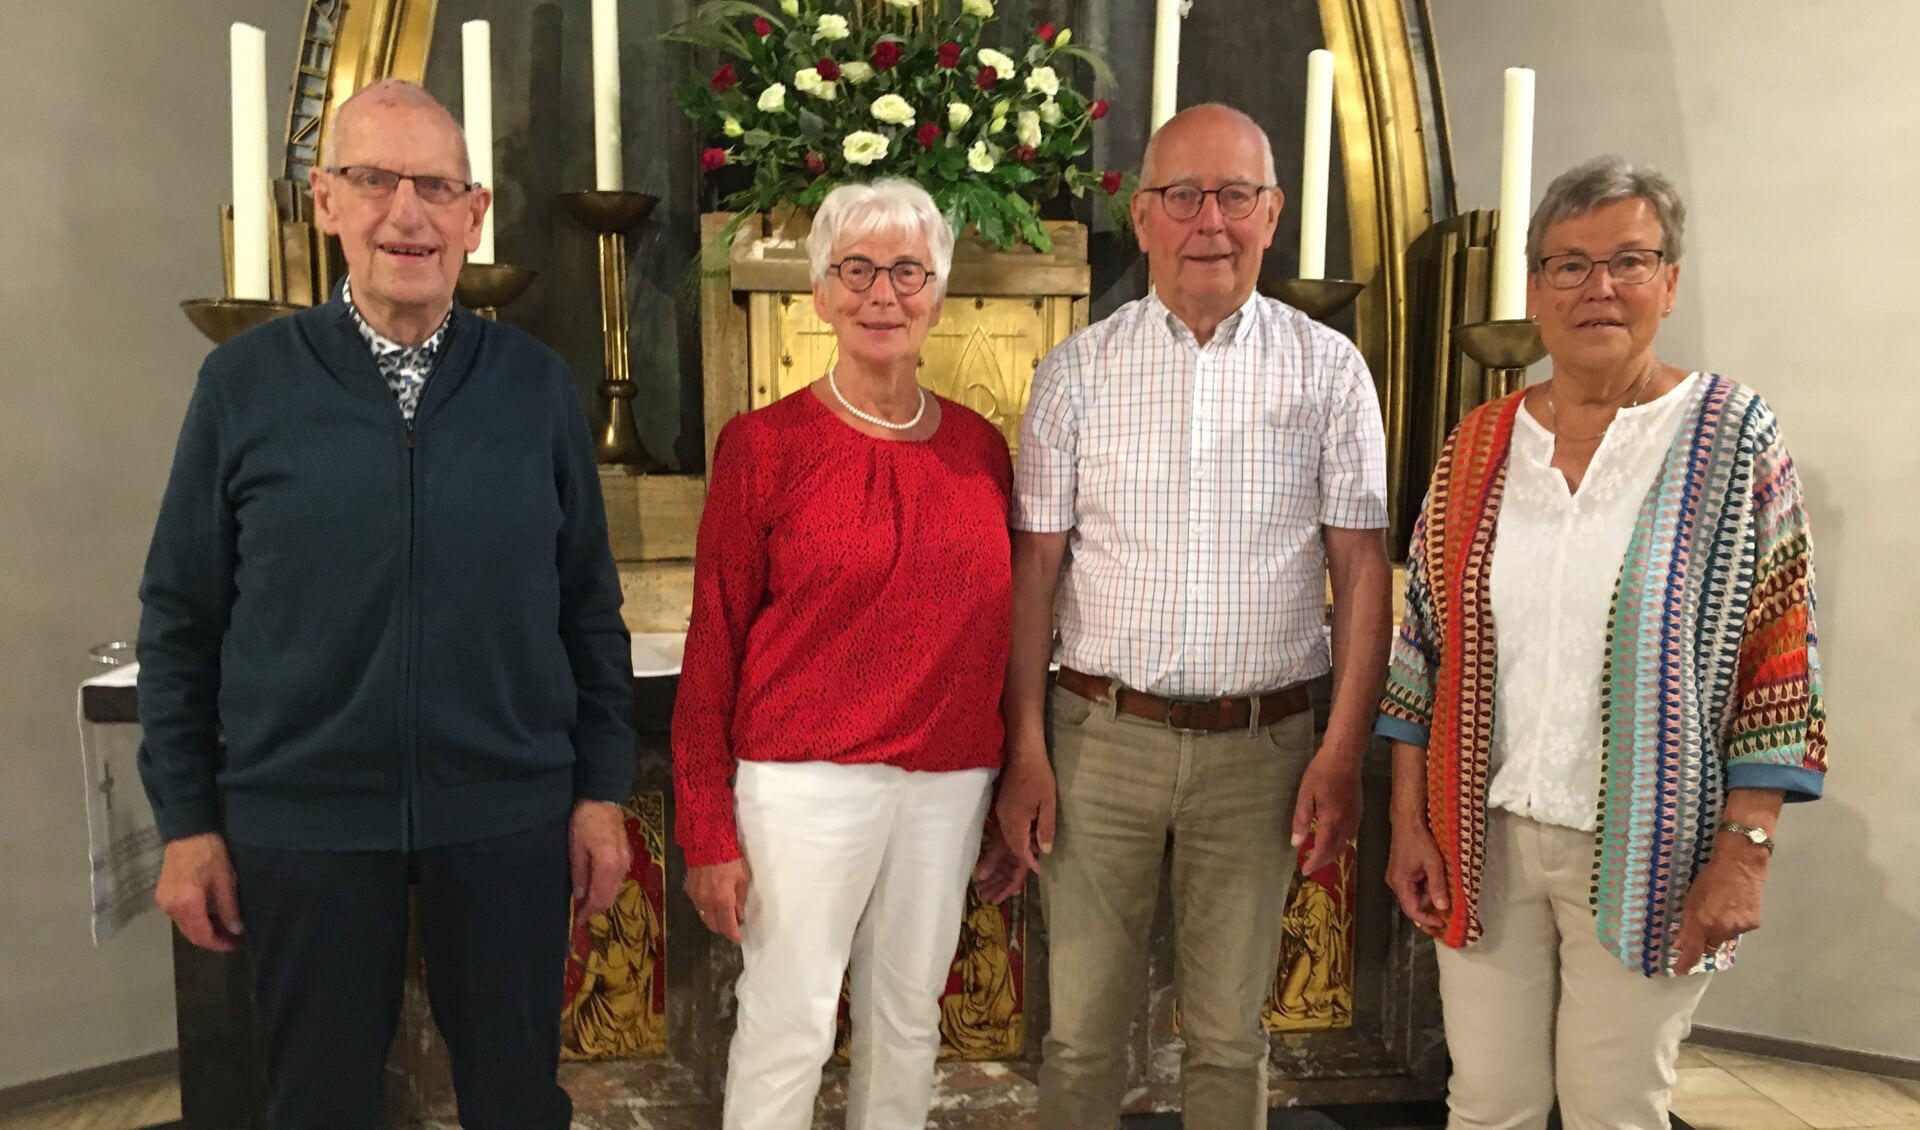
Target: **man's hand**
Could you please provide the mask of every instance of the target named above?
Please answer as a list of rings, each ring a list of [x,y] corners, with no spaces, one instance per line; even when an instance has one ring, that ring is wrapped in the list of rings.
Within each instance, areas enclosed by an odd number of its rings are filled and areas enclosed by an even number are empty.
[[[1762,890],[1771,856],[1763,849],[1740,836],[1722,833],[1713,856],[1695,878],[1684,904],[1681,926],[1676,941],[1675,972],[1685,974],[1699,964],[1705,955],[1738,935],[1760,928],[1762,921]]]
[[[982,849],[974,873],[976,891],[983,902],[998,905],[1023,888],[1030,870],[1013,852],[1002,837],[996,835],[990,839]]]
[[[154,899],[187,939],[197,947],[217,952],[230,952],[239,948],[243,930],[239,912],[236,876],[221,834],[206,833],[167,842]]]
[[[580,799],[574,806],[569,829],[569,853],[576,922],[584,923],[592,916],[611,907],[628,876],[632,861],[632,854],[621,806],[610,802]]]
[[[1391,834],[1390,856],[1385,880],[1397,897],[1402,911],[1425,933],[1435,937],[1445,926],[1450,905],[1444,861],[1429,828],[1422,817],[1416,822],[1396,823]]]
[[[1315,844],[1301,872],[1309,876],[1336,860],[1356,837],[1362,812],[1360,757],[1324,745],[1311,761],[1301,781],[1292,827],[1292,845],[1297,848],[1312,834]]]
[[[1040,873],[1039,857],[1052,851],[1056,814],[1056,791],[1053,771],[1043,751],[1025,754],[1010,753],[1001,780],[995,807],[995,814],[1002,838],[1013,858],[1023,870]]]
[[[692,867],[687,870],[686,889],[701,920],[709,929],[737,945],[742,941],[742,925],[751,873],[743,858],[724,863]]]

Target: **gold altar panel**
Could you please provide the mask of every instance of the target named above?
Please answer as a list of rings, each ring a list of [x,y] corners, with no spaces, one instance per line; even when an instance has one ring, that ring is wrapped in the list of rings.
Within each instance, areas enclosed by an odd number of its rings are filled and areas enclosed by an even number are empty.
[[[940,322],[930,330],[921,355],[921,383],[933,392],[980,412],[1000,430],[1015,453],[1034,370],[1047,352],[1076,328],[1074,302],[1068,297],[955,297],[945,300]],[[752,407],[759,408],[804,387],[824,374],[836,359],[837,342],[830,326],[817,316],[810,293],[754,294],[749,299],[749,323],[770,327],[765,336],[755,335],[751,359]]]
[[[610,909],[572,927],[572,939],[565,975],[562,1020],[562,1058],[572,1060],[598,1060],[662,1054],[666,1051],[665,966],[665,889],[666,843],[664,795],[658,791],[637,792],[623,807],[633,861],[626,883]]]
[[[1336,861],[1311,876],[1297,876],[1284,920],[1281,959],[1262,1017],[1268,1033],[1295,1033],[1350,1028],[1353,1021],[1354,973],[1354,912],[1356,892],[1357,847],[1351,844]],[[1300,850],[1302,862],[1312,847],[1311,838]]]

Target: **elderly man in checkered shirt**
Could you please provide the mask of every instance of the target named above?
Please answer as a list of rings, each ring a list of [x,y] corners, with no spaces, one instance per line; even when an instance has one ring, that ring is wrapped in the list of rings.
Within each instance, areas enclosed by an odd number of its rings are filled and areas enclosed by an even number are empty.
[[[1040,1075],[1040,1124],[1050,1130],[1113,1130],[1127,1083],[1129,1026],[1143,1004],[1149,931],[1169,844],[1184,1055],[1184,1123],[1193,1130],[1244,1130],[1265,1125],[1267,1051],[1260,1010],[1277,965],[1296,847],[1313,833],[1309,873],[1335,858],[1355,834],[1360,814],[1360,763],[1383,679],[1391,619],[1383,429],[1372,378],[1350,341],[1254,288],[1282,208],[1269,139],[1246,114],[1212,104],[1179,113],[1150,139],[1132,210],[1154,291],[1062,343],[1037,370],[1023,427],[1013,504],[1014,636],[1005,697],[1009,750],[996,813],[1009,850],[1040,877],[1049,937],[1052,1022]],[[1317,747],[1305,684],[1333,670],[1333,713]],[[1335,598],[1330,647],[1323,623],[1328,575]],[[1062,667],[1049,693],[1049,650]]]

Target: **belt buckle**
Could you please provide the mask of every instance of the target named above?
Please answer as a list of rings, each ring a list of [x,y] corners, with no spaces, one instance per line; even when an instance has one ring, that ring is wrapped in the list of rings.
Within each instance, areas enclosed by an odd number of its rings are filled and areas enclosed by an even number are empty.
[[[1219,700],[1208,698],[1187,698],[1170,696],[1166,698],[1163,713],[1163,724],[1172,732],[1184,735],[1207,734],[1215,731],[1189,727],[1176,726],[1171,720],[1173,711],[1180,706],[1193,707],[1218,702]]]

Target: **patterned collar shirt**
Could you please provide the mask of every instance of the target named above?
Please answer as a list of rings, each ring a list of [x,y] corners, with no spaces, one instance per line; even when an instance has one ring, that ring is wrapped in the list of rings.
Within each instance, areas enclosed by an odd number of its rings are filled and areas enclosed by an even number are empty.
[[[1323,528],[1383,529],[1387,524],[1384,434],[1374,382],[1352,342],[1289,306],[1257,294],[1219,326],[1206,346],[1154,294],[1073,335],[1049,354],[1035,374],[1021,437],[1011,525],[1021,531],[1071,533],[1058,597],[1059,664],[1162,696],[1208,698],[1265,692],[1316,678],[1330,670]]]
[[[409,348],[383,337],[367,322],[353,302],[349,279],[342,282],[342,296],[359,332],[368,345],[379,373],[393,393],[404,419],[411,425],[426,384],[445,342],[451,321],[451,310],[432,334],[421,344]]]

